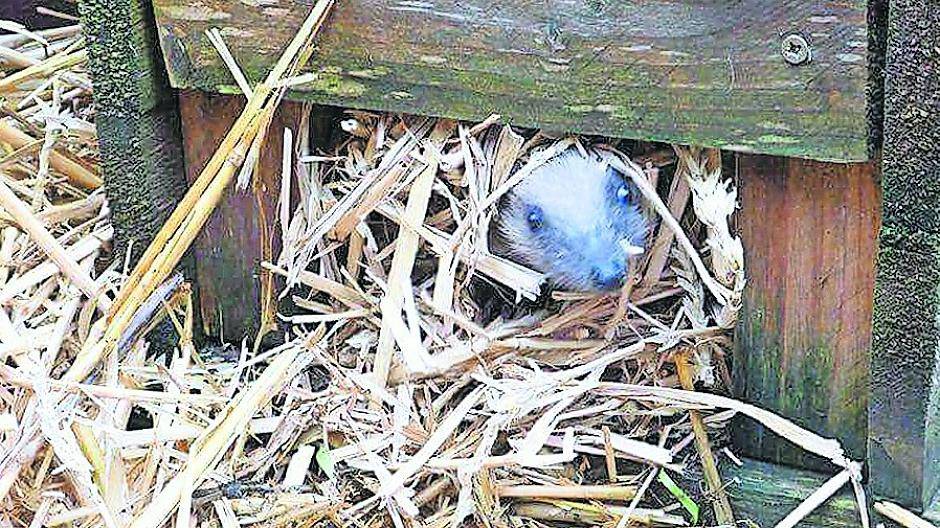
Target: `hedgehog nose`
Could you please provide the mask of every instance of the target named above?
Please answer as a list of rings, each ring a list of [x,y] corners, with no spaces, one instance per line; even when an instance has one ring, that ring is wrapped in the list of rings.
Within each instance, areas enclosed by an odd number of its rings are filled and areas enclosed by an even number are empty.
[[[603,290],[615,289],[621,285],[625,274],[624,264],[616,261],[611,261],[604,265],[596,266],[592,269],[592,278],[596,286]]]

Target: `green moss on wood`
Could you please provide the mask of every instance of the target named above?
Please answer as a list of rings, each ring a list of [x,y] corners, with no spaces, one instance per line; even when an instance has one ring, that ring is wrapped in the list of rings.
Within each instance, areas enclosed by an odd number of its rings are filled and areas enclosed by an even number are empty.
[[[727,488],[737,520],[752,520],[760,527],[772,527],[781,520],[828,479],[829,475],[746,459],[743,468],[728,463],[721,467],[722,478],[729,483]],[[849,489],[845,488],[804,520],[798,525],[807,528],[855,528],[861,525],[854,497]]]
[[[940,373],[940,195],[940,85],[940,13],[933,2],[922,0],[890,0],[885,68],[884,143],[883,163],[884,221],[881,233],[873,328],[870,464],[873,491],[916,509],[930,507],[940,490]]]
[[[185,187],[182,169],[182,155],[179,123],[174,92],[170,89],[156,43],[150,3],[132,0],[83,0],[81,4],[82,19],[88,40],[89,64],[93,76],[96,119],[106,189],[116,228],[119,253],[134,240],[134,254],[139,256],[175,205]]]
[[[142,253],[177,203],[185,188],[179,122],[174,91],[170,88],[156,42],[156,32],[149,2],[132,0],[81,0],[80,11],[88,45],[89,66],[93,78],[96,121],[105,186],[116,234],[116,254],[121,255],[130,247],[135,260]],[[163,336],[155,346],[158,351],[175,333],[167,323],[159,331]]]
[[[895,217],[886,217],[882,233],[873,327],[872,389],[870,451],[874,491],[919,509],[936,491],[940,462],[937,451],[940,440],[934,424],[928,430],[928,410],[937,411],[939,389],[931,383],[938,365],[937,352],[940,347],[938,320],[940,313],[940,236],[913,230],[908,226],[900,225]],[[940,417],[934,413],[933,421]]]
[[[867,2],[861,0],[825,5],[806,0],[790,3],[785,10],[763,0],[747,0],[744,4],[676,2],[657,4],[655,8],[627,2],[608,3],[599,11],[584,3],[556,4],[556,12],[546,13],[544,4],[524,0],[502,3],[496,9],[483,0],[464,2],[433,1],[403,8],[392,0],[358,0],[337,5],[309,68],[322,78],[292,93],[292,97],[332,105],[478,120],[495,111],[519,125],[646,139],[719,146],[732,149],[835,160],[868,159],[867,61],[843,61],[840,57],[865,55]],[[260,81],[306,13],[306,4],[289,1],[287,16],[270,14],[264,5],[207,0],[195,14],[187,0],[155,0],[163,47],[175,86],[206,89],[231,82],[230,75],[202,33],[209,26],[219,26],[248,78]],[[795,30],[811,31],[819,17],[829,21],[815,33],[812,63],[796,67],[785,64],[779,53],[780,35]],[[781,124],[768,132],[761,124],[769,122]]]
[[[163,105],[172,98],[172,92],[167,90],[167,79],[163,63],[155,43],[153,22],[149,1],[123,0],[82,0],[80,7],[84,29],[89,41],[89,61],[94,77],[96,107],[99,112],[114,113],[133,113],[145,111]]]
[[[835,374],[833,360],[835,353],[830,346],[831,336],[819,335],[815,341],[796,348],[791,345],[788,350],[784,344],[787,334],[792,339],[812,339],[812,336],[801,336],[793,329],[782,328],[779,321],[769,321],[765,313],[781,308],[756,305],[749,299],[742,312],[742,323],[736,335],[735,372],[736,394],[747,401],[774,411],[804,427],[824,436],[839,439],[851,458],[864,461],[866,450],[867,416],[867,397],[863,386],[832,384]],[[832,469],[830,462],[807,452],[750,420],[742,419],[734,427],[735,444],[746,453],[765,457],[779,463],[822,470]]]
[[[749,278],[735,339],[734,377],[737,396],[778,413],[819,434],[839,440],[854,460],[866,459],[868,358],[870,347],[871,310],[880,196],[875,182],[875,164],[832,164],[764,156],[740,155],[737,168],[741,206],[738,223],[743,241]],[[830,464],[744,418],[734,428],[736,444],[744,455],[819,469],[830,469]]]

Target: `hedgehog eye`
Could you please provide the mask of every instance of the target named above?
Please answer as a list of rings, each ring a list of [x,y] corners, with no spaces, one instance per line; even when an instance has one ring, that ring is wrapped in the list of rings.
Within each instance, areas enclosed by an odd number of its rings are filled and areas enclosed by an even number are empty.
[[[616,195],[618,199],[621,203],[627,203],[630,197],[630,193],[626,186],[627,185],[622,185],[616,190]]]
[[[529,225],[532,230],[537,230],[541,228],[543,224],[543,214],[541,209],[537,207],[532,207],[527,216],[527,221]]]

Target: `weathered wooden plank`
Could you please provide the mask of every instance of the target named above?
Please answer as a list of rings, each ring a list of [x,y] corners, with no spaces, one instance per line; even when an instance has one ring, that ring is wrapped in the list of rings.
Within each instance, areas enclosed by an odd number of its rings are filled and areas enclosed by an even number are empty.
[[[339,106],[392,110],[476,120],[496,111],[518,125],[715,146],[729,149],[837,160],[866,160],[869,152],[867,121],[868,38],[866,0],[824,1],[724,0],[645,0],[634,2],[516,0],[496,3],[485,0],[432,0],[417,2],[390,0],[351,0],[338,3],[311,64],[319,79],[300,87],[291,96]],[[203,33],[217,26],[249,78],[258,81],[309,10],[312,0],[253,2],[155,0],[155,7],[164,54],[174,86],[233,93],[234,82]],[[809,42],[811,61],[797,65],[788,64],[780,50],[785,37],[798,33]]]
[[[83,0],[79,6],[88,48],[88,61],[94,84],[95,120],[99,141],[101,166],[116,236],[116,255],[123,255],[129,247],[135,263],[172,211],[185,189],[179,119],[175,98],[161,63],[150,0]],[[167,322],[156,331],[161,337],[153,340],[155,349],[161,349],[177,336],[171,325]],[[191,260],[183,260],[183,267],[190,273]]]
[[[870,422],[869,461],[873,491],[920,510],[936,521],[940,521],[940,332],[940,177],[940,68],[940,12],[934,3],[915,0],[891,0],[889,4],[888,43],[885,92],[885,139],[883,160],[884,220],[879,243],[879,262],[875,299]]]
[[[823,435],[838,438],[857,461],[866,459],[868,385],[872,306],[880,201],[876,164],[837,164],[742,154],[737,159],[742,208],[739,217],[749,280],[737,334],[734,362],[736,393],[746,400],[778,412]],[[831,468],[753,423],[744,421],[735,428],[736,445],[749,456],[806,467]]]
[[[263,259],[273,260],[280,251],[280,227],[277,223],[278,200],[281,177],[283,130],[289,126],[297,136],[302,104],[288,102],[279,107],[271,124],[253,184],[245,191],[239,191],[232,187],[226,190],[224,197],[193,245],[201,318],[205,335],[215,337],[221,336],[230,342],[239,342],[246,336],[253,337],[260,328],[263,282],[269,278],[259,265]],[[179,94],[182,128],[186,141],[184,145],[186,172],[190,182],[194,181],[244,107],[245,99],[240,96],[215,95],[197,91],[184,91]]]
[[[752,521],[761,527],[773,527],[825,482],[831,475],[804,470],[744,458],[744,465],[740,467],[730,464],[722,465],[722,475],[727,484],[727,491],[731,499],[736,519]],[[847,486],[798,525],[802,528],[855,528],[861,526],[857,507],[851,489]]]

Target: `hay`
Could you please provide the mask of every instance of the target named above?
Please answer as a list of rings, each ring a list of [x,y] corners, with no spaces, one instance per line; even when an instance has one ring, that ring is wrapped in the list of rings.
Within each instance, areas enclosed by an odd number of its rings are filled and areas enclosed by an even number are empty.
[[[365,479],[366,498],[350,506],[340,518],[375,526],[382,519],[422,518],[430,525],[454,524],[471,515],[495,524],[515,515],[543,520],[640,521],[663,526],[685,521],[673,512],[639,508],[653,478],[660,470],[679,471],[690,461],[679,458],[692,437],[703,462],[718,521],[733,522],[701,412],[728,409],[750,415],[807,449],[825,456],[857,478],[858,466],[845,458],[838,444],[801,430],[773,415],[720,396],[672,389],[671,397],[655,397],[674,387],[708,386],[711,392],[727,392],[728,382],[724,364],[744,285],[743,249],[727,224],[736,204],[736,192],[721,176],[718,153],[675,146],[675,156],[646,144],[635,144],[639,160],[658,160],[644,169],[610,144],[579,137],[553,138],[499,124],[497,118],[478,124],[351,111],[333,150],[321,155],[299,154],[310,166],[295,164],[302,192],[277,262],[265,266],[288,280],[282,296],[292,295],[293,312],[283,317],[293,335],[304,336],[310,324],[330,322],[338,337],[317,357],[333,378],[321,397],[338,403],[321,408],[318,425],[344,453],[334,485],[352,495]],[[539,165],[567,148],[604,149],[618,153],[618,168],[634,180],[661,219],[649,252],[620,293],[597,295],[555,291],[547,303],[518,302],[537,297],[542,275],[488,253],[487,231],[502,195]],[[497,273],[480,262],[499,262]],[[690,409],[691,423],[687,422],[679,409]]]
[[[708,518],[733,523],[716,459],[738,463],[720,433],[737,412],[758,421],[796,445],[831,460],[842,471],[784,521],[791,524],[849,481],[864,508],[859,465],[847,459],[837,441],[818,437],[775,415],[726,397],[730,381],[725,362],[745,283],[743,249],[729,226],[737,195],[721,172],[719,152],[700,149],[549,135],[511,128],[495,116],[479,123],[350,111],[326,152],[308,152],[313,140],[305,128],[286,134],[279,208],[283,251],[262,268],[281,278],[280,346],[265,350],[214,348],[193,343],[193,298],[173,268],[235,177],[245,187],[256,172],[257,153],[283,90],[310,78],[297,73],[332,3],[322,0],[266,82],[250,88],[218,31],[209,34],[247,99],[246,111],[133,272],[107,250],[111,234],[97,170],[82,39],[72,27],[0,36],[4,119],[0,123],[0,224],[0,350],[9,363],[0,368],[0,496],[13,526],[191,526],[367,526],[548,525],[554,523],[687,526],[698,502]],[[621,291],[602,295],[546,290],[543,275],[488,252],[488,230],[503,195],[541,164],[567,148],[611,150],[618,168],[636,182],[656,223],[650,246]],[[176,326],[181,344],[167,361],[147,356],[146,329],[166,317]],[[707,496],[681,474],[698,459],[706,467]],[[669,494],[664,475],[674,477],[693,498]]]
[[[5,21],[1,26],[11,33],[0,36],[0,58],[4,75],[0,80],[0,239],[0,354],[4,358],[1,413],[10,427],[4,430],[0,466],[0,495],[6,504],[3,509],[16,519],[30,519],[36,526],[62,511],[63,499],[73,500],[98,512],[107,499],[93,481],[111,473],[109,453],[103,452],[88,426],[92,421],[103,424],[129,411],[129,407],[112,408],[109,417],[73,419],[82,398],[134,397],[134,391],[117,383],[117,364],[108,365],[94,385],[61,383],[60,375],[88,338],[97,310],[106,310],[121,278],[121,259],[110,259],[111,228],[97,165],[90,82],[85,71],[84,41],[77,24],[35,32]],[[50,393],[62,394],[62,398],[49,398]],[[111,515],[100,517],[113,523]]]

